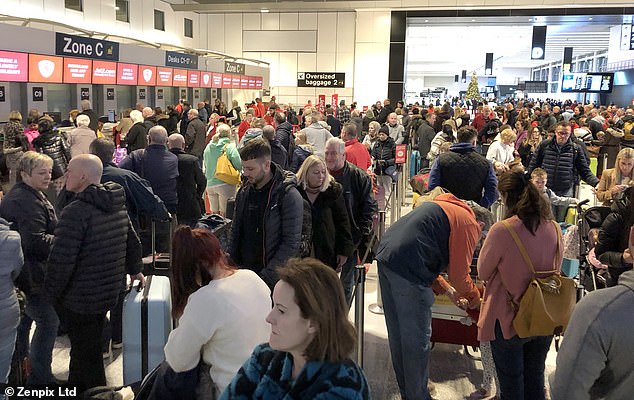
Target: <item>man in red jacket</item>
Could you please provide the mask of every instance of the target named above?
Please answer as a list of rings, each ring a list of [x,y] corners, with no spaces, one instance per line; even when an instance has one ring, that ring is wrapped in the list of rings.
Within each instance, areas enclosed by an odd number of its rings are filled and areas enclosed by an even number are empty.
[[[259,97],[254,100],[256,101],[255,110],[255,117],[258,118],[264,118],[266,111],[264,105]]]
[[[346,161],[350,162],[365,171],[367,171],[371,164],[371,157],[366,147],[358,141],[357,134],[357,126],[353,123],[346,123],[343,127],[341,136],[345,143],[345,147]]]
[[[248,109],[246,112],[245,118],[240,124],[238,128],[238,140],[240,141],[246,132],[251,126],[252,121],[254,117],[255,111],[254,109]]]

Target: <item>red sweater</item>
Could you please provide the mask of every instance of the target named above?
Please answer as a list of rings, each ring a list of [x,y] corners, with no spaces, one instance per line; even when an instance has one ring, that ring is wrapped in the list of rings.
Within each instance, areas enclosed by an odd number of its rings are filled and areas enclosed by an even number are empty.
[[[371,158],[369,153],[367,149],[364,145],[359,142],[357,138],[353,139],[345,142],[345,148],[346,160],[351,163],[355,165],[365,171],[370,167],[371,163]]]

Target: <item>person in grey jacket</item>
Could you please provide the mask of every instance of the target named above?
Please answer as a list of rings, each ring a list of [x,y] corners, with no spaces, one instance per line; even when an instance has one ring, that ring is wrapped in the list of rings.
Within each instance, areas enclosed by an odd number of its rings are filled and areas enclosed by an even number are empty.
[[[192,108],[188,112],[189,123],[186,131],[183,135],[186,141],[186,152],[197,157],[202,163],[202,156],[206,145],[205,141],[206,137],[206,126],[204,122],[199,119],[198,110]]]
[[[631,346],[634,341],[634,319],[632,315],[632,304],[634,304],[634,271],[630,270],[621,275],[617,286],[591,292],[577,304],[565,333],[565,337],[557,356],[556,370],[551,379],[551,394],[553,400],[576,399],[574,400],[599,399],[614,400],[631,398],[634,385],[634,375],[631,370],[634,363],[634,353]],[[630,237],[630,248],[634,247]]]
[[[9,223],[0,217],[0,259],[3,261],[0,264],[0,320],[2,323],[0,326],[0,383],[7,383],[16,337],[18,324],[20,319],[20,314],[18,301],[15,290],[14,283],[21,270],[24,260],[21,246],[20,235],[15,231],[9,230]]]
[[[309,143],[313,148],[313,153],[323,159],[325,151],[325,143],[329,138],[333,137],[331,133],[323,126],[319,123],[323,118],[322,114],[315,110],[312,114],[312,124],[302,130],[306,135],[308,145]]]

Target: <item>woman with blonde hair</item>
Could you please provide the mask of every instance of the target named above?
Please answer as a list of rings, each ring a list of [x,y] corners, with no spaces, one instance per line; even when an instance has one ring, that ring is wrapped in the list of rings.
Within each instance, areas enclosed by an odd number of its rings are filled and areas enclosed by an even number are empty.
[[[215,177],[216,170],[216,166],[221,155],[225,153],[231,163],[236,170],[240,171],[242,167],[240,156],[233,138],[233,134],[229,125],[220,123],[216,129],[216,133],[206,147],[203,153],[203,161],[205,168],[205,175],[207,179],[207,186],[206,191],[209,201],[212,213],[217,213],[223,216],[226,215],[228,199],[235,196],[236,190],[236,185],[227,183]]]
[[[347,260],[352,254],[354,249],[348,215],[341,185],[329,174],[325,162],[317,156],[311,154],[304,162],[297,173],[298,181],[298,190],[301,196],[311,204],[312,224],[312,248],[311,255],[328,265],[339,272]]]
[[[629,187],[634,185],[634,149],[630,148],[623,148],[617,155],[614,168],[604,170],[599,183],[596,189],[597,198],[602,201],[604,206],[610,206],[616,196],[623,192]]]
[[[378,132],[381,126],[377,121],[373,120],[369,122],[368,131],[363,140],[362,144],[368,148],[368,151],[371,151],[375,144],[378,137]]]
[[[496,172],[500,173],[508,170],[508,164],[515,160],[515,151],[514,144],[517,136],[512,128],[508,127],[500,132],[499,139],[494,141],[490,146],[487,152],[486,159],[492,162]]]

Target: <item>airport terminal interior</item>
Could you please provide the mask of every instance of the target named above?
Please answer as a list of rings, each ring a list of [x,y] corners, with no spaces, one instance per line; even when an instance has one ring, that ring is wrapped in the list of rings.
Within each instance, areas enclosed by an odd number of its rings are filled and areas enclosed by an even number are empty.
[[[248,0],[0,0],[0,126],[8,122],[10,112],[18,110],[25,119],[32,109],[48,114],[59,127],[69,122],[69,113],[89,100],[102,125],[112,127],[137,106],[164,109],[185,102],[194,105],[219,99],[229,111],[238,105],[243,113],[258,99],[298,113],[310,104],[320,110],[354,104],[362,116],[378,102],[402,102],[405,108],[449,105],[465,109],[473,121],[477,111],[467,99],[475,98],[492,108],[519,101],[567,105],[580,104],[625,108],[634,106],[634,8],[628,0],[540,0],[470,0],[292,1]],[[367,376],[373,399],[396,400],[401,398],[392,363],[375,262],[369,262],[366,282],[350,310],[349,319],[363,328],[362,353],[355,356]],[[433,384],[432,398],[445,400],[497,398],[482,396],[483,365],[478,347],[437,341],[431,353],[429,381]],[[409,185],[411,147],[402,153],[403,169],[385,211],[385,228],[411,212],[417,196]],[[455,322],[476,332],[474,319],[441,297],[432,309],[432,317]],[[58,336],[53,353],[53,373],[58,380],[68,379],[70,351],[69,336]],[[104,356],[108,386],[124,385],[122,350],[118,347]],[[600,205],[592,187],[582,182],[575,196],[592,206]],[[555,369],[557,352],[553,343],[546,359],[546,381]],[[7,193],[9,174],[3,169],[4,197]]]

